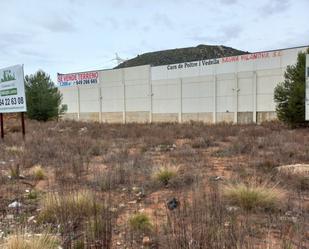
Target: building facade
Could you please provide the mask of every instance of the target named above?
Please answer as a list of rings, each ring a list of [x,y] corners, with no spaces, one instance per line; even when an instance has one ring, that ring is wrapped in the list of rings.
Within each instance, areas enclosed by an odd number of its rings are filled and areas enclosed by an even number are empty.
[[[177,122],[200,121],[208,123],[228,122],[239,123],[259,123],[276,119],[274,96],[274,90],[277,84],[283,81],[286,66],[295,64],[297,60],[297,54],[301,51],[305,51],[307,46],[287,49],[261,52],[237,56],[160,66],[153,67],[149,65],[125,68],[68,74],[58,74],[58,86],[63,96],[63,103],[69,107],[64,119],[118,123],[137,122]]]

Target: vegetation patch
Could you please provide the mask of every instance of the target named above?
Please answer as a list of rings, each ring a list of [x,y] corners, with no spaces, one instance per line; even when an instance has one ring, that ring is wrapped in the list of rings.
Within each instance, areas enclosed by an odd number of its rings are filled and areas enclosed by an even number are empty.
[[[55,236],[47,235],[48,234],[36,235],[30,235],[22,234],[24,235],[17,234],[19,235],[11,235],[7,240],[5,244],[1,247],[0,248],[7,249],[58,249],[59,243]]]
[[[66,215],[70,217],[81,217],[86,216],[92,212],[94,204],[94,197],[93,193],[87,190],[83,190],[79,191],[75,191],[64,194],[54,193],[49,193],[45,195],[41,202],[41,206],[40,219],[47,222],[52,222],[58,219],[62,215]]]
[[[32,176],[35,180],[42,180],[44,179],[46,174],[45,175],[45,170],[43,169],[41,165],[35,165],[30,171],[30,172]]]
[[[140,232],[147,232],[151,231],[153,226],[150,219],[148,215],[144,213],[138,213],[136,214],[135,214],[129,218],[129,223],[130,227],[133,231]]]
[[[269,209],[273,210],[274,208],[278,207],[282,200],[284,196],[284,191],[280,190],[275,186],[270,186],[266,184],[252,184],[248,185],[241,183],[230,185],[225,187],[223,193],[226,198],[231,204],[236,205],[242,208],[247,211],[250,211],[257,208],[261,208],[265,210]]]
[[[165,186],[167,186],[173,178],[177,176],[177,169],[173,167],[161,167],[156,173],[155,171],[154,177],[156,180]]]

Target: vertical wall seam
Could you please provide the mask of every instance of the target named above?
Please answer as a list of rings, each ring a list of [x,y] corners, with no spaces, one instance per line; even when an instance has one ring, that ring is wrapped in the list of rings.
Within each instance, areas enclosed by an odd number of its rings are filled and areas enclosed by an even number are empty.
[[[80,120],[80,90],[79,86],[77,86],[78,100],[77,98],[78,106],[78,116],[77,114],[78,118],[77,116],[78,120]]]
[[[216,124],[217,122],[217,78],[215,74],[213,77],[213,123]]]

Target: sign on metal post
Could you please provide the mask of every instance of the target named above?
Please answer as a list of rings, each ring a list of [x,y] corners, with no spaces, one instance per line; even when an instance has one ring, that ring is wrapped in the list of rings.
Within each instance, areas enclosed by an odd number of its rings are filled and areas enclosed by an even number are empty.
[[[0,70],[0,98],[1,130],[1,137],[3,138],[4,134],[3,133],[3,114],[6,113],[17,113],[17,112],[21,113],[23,135],[25,135],[24,122],[24,114],[27,110],[26,105],[25,89],[24,80],[24,71],[22,65],[17,65],[9,67]]]
[[[306,101],[305,105],[306,113],[306,120],[309,121],[309,54],[307,54],[306,59]]]

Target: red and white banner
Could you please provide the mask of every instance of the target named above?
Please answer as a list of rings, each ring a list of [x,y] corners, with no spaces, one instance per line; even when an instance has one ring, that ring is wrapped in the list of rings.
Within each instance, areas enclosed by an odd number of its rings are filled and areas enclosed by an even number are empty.
[[[67,87],[80,85],[84,85],[97,84],[98,82],[98,73],[97,71],[94,71],[90,72],[77,73],[67,74],[58,74],[57,76],[58,86],[61,87]]]

